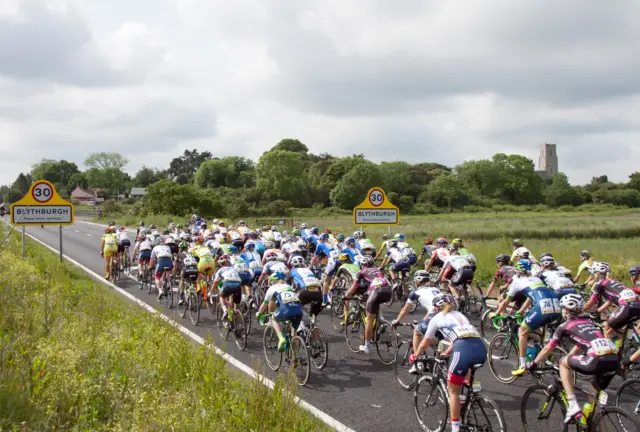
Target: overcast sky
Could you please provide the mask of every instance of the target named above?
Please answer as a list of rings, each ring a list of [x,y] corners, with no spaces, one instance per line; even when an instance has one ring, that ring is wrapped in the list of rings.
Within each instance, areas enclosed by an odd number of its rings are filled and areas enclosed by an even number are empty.
[[[364,153],[371,160],[433,161],[452,166],[469,159],[489,158],[497,152],[520,153],[537,160],[540,142],[557,142],[560,170],[568,174],[572,183],[585,183],[593,176],[606,174],[615,181],[625,181],[640,159],[640,26],[640,2],[622,0],[615,2],[572,0],[541,2],[537,0],[472,1],[376,0],[0,0],[0,184],[10,183],[42,158],[72,160],[80,166],[89,152],[118,150],[132,161],[126,168],[132,175],[142,166],[163,167],[186,149],[210,150],[215,156],[240,155],[255,159],[285,136],[302,140],[315,153],[328,152],[337,156]]]

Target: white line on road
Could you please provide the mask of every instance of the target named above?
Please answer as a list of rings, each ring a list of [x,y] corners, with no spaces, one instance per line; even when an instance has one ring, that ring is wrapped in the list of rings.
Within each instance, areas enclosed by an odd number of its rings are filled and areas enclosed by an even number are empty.
[[[77,233],[81,232],[78,230],[77,230],[73,230]]]
[[[86,235],[91,237],[92,236],[94,235],[87,233],[86,234]]]
[[[251,377],[258,380],[266,386],[273,390],[275,386],[274,382],[262,375],[257,373],[250,367],[211,344],[208,344],[203,338],[162,313],[146,303],[114,284],[105,280],[101,276],[63,253],[63,257],[72,264],[86,272],[98,281],[112,288],[151,313],[156,314],[161,318],[190,338],[213,351],[235,367]],[[355,431],[307,402],[296,396],[294,399],[296,403],[329,426],[340,432],[355,432]],[[59,251],[33,236],[27,233],[27,236],[59,255]],[[130,276],[129,277],[134,280],[136,279]]]
[[[65,228],[63,229],[70,230],[70,228],[68,227],[63,227]]]

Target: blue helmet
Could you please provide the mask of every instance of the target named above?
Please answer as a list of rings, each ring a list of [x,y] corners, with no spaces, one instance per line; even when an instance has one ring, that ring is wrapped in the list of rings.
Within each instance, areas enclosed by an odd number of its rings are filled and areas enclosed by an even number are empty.
[[[233,245],[229,246],[229,252],[232,253],[236,254],[239,251],[237,247]]]
[[[287,277],[285,273],[281,271],[277,271],[273,273],[271,277],[275,279],[279,279],[286,280],[286,276]]]
[[[198,220],[195,224],[195,225],[199,227],[200,225],[201,227],[202,222]]]
[[[399,241],[404,241],[405,237],[404,234],[400,233],[398,233],[394,235],[394,239],[401,240]]]
[[[355,244],[355,238],[351,236],[345,239],[345,242],[346,244],[353,243]]]
[[[316,227],[312,227],[311,229],[311,233],[317,235],[318,233],[318,228]]]
[[[529,271],[532,269],[532,265],[530,260],[524,259],[522,259],[518,261],[518,264],[520,264],[524,270]]]
[[[325,241],[329,240],[329,234],[327,233],[323,233],[323,234],[319,236],[319,240]]]

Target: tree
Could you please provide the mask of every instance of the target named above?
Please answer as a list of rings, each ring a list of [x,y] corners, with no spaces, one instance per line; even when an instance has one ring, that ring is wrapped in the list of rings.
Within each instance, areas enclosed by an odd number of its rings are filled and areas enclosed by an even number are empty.
[[[205,151],[200,154],[197,149],[190,150],[185,150],[182,156],[172,159],[168,170],[167,171],[170,176],[176,181],[181,184],[187,184],[193,177],[202,163],[213,158],[213,156],[209,151]]]
[[[477,161],[467,161],[462,164],[455,167],[455,173],[468,190],[469,189],[480,195],[487,197],[498,197],[502,192],[502,184],[500,174],[493,161],[489,160],[479,160]]]
[[[305,156],[308,152],[308,147],[297,139],[291,139],[287,138],[283,139],[270,150],[271,151],[280,150],[287,151],[304,154]]]
[[[564,205],[572,205],[579,201],[579,197],[577,193],[569,183],[566,175],[562,173],[558,173],[553,177],[551,185],[547,188],[546,195],[546,199],[548,206],[557,207]]]
[[[295,205],[299,205],[307,201],[308,186],[306,182],[306,176],[304,175],[305,165],[302,156],[298,153],[280,150],[275,150],[263,153],[256,167],[256,184],[258,189],[269,199],[279,199],[292,202]]]
[[[97,168],[91,168],[86,171],[88,186],[92,188],[97,188],[106,189],[109,195],[113,195],[116,193],[122,193],[126,190],[127,183],[130,179],[129,175],[116,168],[101,169]]]
[[[71,181],[74,176],[80,174],[80,171],[75,163],[64,160],[53,160],[43,159],[40,163],[33,165],[31,173],[33,179],[36,180],[44,179],[49,181],[55,185],[58,192],[64,191],[68,192],[75,187],[75,184]]]
[[[410,163],[398,161],[392,162],[382,162],[380,165],[380,169],[382,176],[382,186],[387,193],[395,192],[400,195],[407,195],[412,192],[413,188],[411,181]]]
[[[340,179],[353,168],[358,165],[367,162],[363,154],[338,159],[334,164],[330,165],[322,177],[320,184],[320,186],[330,190],[334,188]]]
[[[13,203],[19,200],[24,196],[26,192],[23,193],[23,192],[17,189],[12,187],[7,193],[7,202],[9,203]]]
[[[158,169],[154,169],[143,166],[136,174],[133,180],[133,185],[137,187],[146,187],[160,180],[164,179],[164,173]]]
[[[219,199],[192,187],[189,185],[183,185],[167,180],[161,180],[147,187],[146,193],[143,199],[145,208],[150,212],[156,214],[163,214],[184,215],[196,213],[205,216],[224,216],[223,212],[224,208]]]
[[[333,206],[339,207],[345,209],[350,209],[354,207],[364,200],[368,191],[373,187],[381,184],[383,177],[379,166],[369,161],[364,161],[353,168],[342,177],[331,191],[330,198]]]
[[[72,190],[76,187],[78,186],[82,188],[84,188],[88,187],[88,182],[86,173],[82,172],[78,172],[78,173],[73,174],[70,178],[67,184],[68,189]]]
[[[500,153],[495,155],[492,159],[495,168],[499,175],[502,188],[501,197],[509,202],[516,204],[534,204],[540,202],[542,197],[541,193],[542,181],[540,177],[535,172],[535,167],[533,161],[521,155],[508,155]]]
[[[129,160],[125,157],[119,153],[115,152],[98,152],[92,153],[85,159],[85,165],[91,168],[106,169],[115,169],[122,170],[122,168],[128,164]]]
[[[420,202],[430,202],[440,207],[447,207],[452,208],[465,206],[469,201],[469,197],[462,182],[454,174],[446,174],[438,177],[429,183],[425,191],[420,198]]]
[[[25,194],[29,191],[32,181],[29,174],[25,175],[24,173],[20,173],[14,182],[12,188],[21,193],[21,196]]]
[[[629,182],[627,183],[627,187],[633,189],[640,191],[640,172],[635,172],[629,175]]]
[[[210,188],[227,187],[231,188],[252,187],[255,183],[255,170],[253,162],[248,159],[234,156],[206,161],[199,168],[194,177],[194,184],[201,188]]]

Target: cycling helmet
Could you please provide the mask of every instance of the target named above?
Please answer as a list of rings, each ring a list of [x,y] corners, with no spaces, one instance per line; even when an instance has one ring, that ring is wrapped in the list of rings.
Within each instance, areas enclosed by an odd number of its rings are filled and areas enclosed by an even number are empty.
[[[432,245],[433,243],[433,239],[430,237],[426,237],[425,241],[425,245]]]
[[[214,218],[212,222],[214,224],[218,224],[219,222],[220,221],[216,218]]]
[[[640,274],[640,265],[638,265],[631,267],[629,270],[629,274],[632,276],[636,276]]]
[[[168,235],[170,234],[170,230],[169,229],[165,229],[162,234],[164,235]]]
[[[153,236],[159,236],[161,235],[159,231],[155,230],[152,233]]]
[[[389,237],[388,234],[387,235],[386,233],[382,235],[382,239],[384,240],[388,240]]]
[[[332,234],[332,230],[327,228],[325,228],[323,232],[328,234]]]
[[[318,228],[316,227],[312,227],[311,229],[311,233],[315,235],[319,234],[318,233]]]
[[[394,236],[394,239],[396,239],[400,241],[404,241],[405,237],[404,234],[400,233],[396,233]]]
[[[553,257],[552,253],[548,252],[546,252],[541,254],[539,259],[542,260],[546,257],[550,257],[553,258]]]
[[[344,234],[339,234],[336,236],[336,240],[340,242],[341,242],[345,241],[345,237]]]
[[[265,261],[274,261],[277,259],[278,255],[279,254],[275,251],[271,250],[271,251],[266,252],[264,256]]]
[[[319,240],[325,241],[329,240],[329,235],[330,234],[324,233],[319,236]]]
[[[125,227],[123,226],[118,226],[117,231],[120,231],[121,232],[125,230]]]
[[[585,249],[585,250],[580,251],[580,257],[584,259],[588,259],[592,256],[591,251]]]
[[[530,271],[532,268],[532,264],[530,260],[524,259],[522,259],[518,261],[518,265],[519,263],[526,271]]]
[[[355,240],[356,241],[354,237],[350,236],[345,239],[345,242],[347,245],[351,243],[355,244]]]
[[[359,239],[360,237],[360,232],[358,231],[354,231],[352,236],[356,239]]]
[[[387,242],[387,247],[389,248],[393,248],[397,246],[398,242],[398,240],[392,239]]]
[[[194,241],[196,245],[200,245],[204,242],[204,238],[200,236],[198,236],[194,238]]]
[[[305,262],[303,257],[299,256],[295,256],[293,257],[292,257],[290,262],[291,266],[296,267],[305,265]]]
[[[140,227],[144,227],[145,225],[144,221],[140,221],[139,225]]]
[[[151,224],[148,228],[151,230],[155,230],[156,229],[156,225],[155,224]]]
[[[374,265],[374,261],[373,257],[365,255],[366,256],[362,256],[360,259],[361,264],[366,267],[370,267]]]
[[[445,306],[447,304],[454,304],[453,299],[451,295],[447,293],[441,293],[436,295],[435,295],[433,299],[432,300],[432,306],[437,308],[441,308]]]
[[[339,255],[338,258],[342,263],[351,263],[351,257],[349,254],[343,253]]]
[[[187,242],[183,241],[179,243],[178,247],[181,249],[185,249],[189,247],[189,244]]]
[[[232,245],[230,246],[229,247],[229,252],[233,254],[237,254],[239,251],[238,247],[237,247],[233,245]]]
[[[276,225],[272,225],[271,227],[271,231],[277,231],[277,229]]]
[[[282,253],[277,253],[276,256],[276,260],[278,261],[285,262],[287,261],[286,256]]]
[[[138,237],[139,241],[144,241],[146,240],[146,236],[144,234],[140,234]]]
[[[175,225],[176,228],[181,229],[183,228],[183,224],[179,223]]]
[[[520,239],[515,239],[512,241],[512,245],[518,247],[524,246],[523,245]]]
[[[604,275],[605,275],[611,271],[610,267],[608,263],[604,262],[593,263],[595,264],[592,267],[593,272],[596,273],[600,273]]]
[[[555,264],[554,258],[552,256],[548,255],[543,257],[542,257],[540,261],[540,264],[544,266],[547,266]]]
[[[277,280],[286,280],[287,275],[286,274],[286,273],[281,271],[277,271],[273,273],[269,279],[274,278]]]
[[[419,270],[415,272],[414,277],[414,282],[418,283],[419,282],[425,282],[430,280],[430,275],[428,271],[423,270]]]
[[[105,230],[105,234],[110,234],[111,232],[111,227],[107,227]]]
[[[621,291],[619,298],[619,300],[622,300],[626,302],[633,302],[637,301],[638,298],[636,294],[633,290],[629,289],[625,289]]]
[[[111,226],[115,226],[115,222],[114,221],[110,221],[108,225]]]
[[[585,304],[583,299],[581,295],[571,293],[573,294],[568,294],[564,296],[560,299],[559,304],[562,308],[572,311],[577,312],[582,310]]]
[[[440,246],[446,246],[448,243],[447,239],[443,237],[441,237],[435,242]]]
[[[302,223],[301,225],[301,229],[306,229],[308,228],[308,224],[306,223]]]
[[[364,254],[371,254],[371,255],[375,254],[376,250],[374,245],[372,244],[366,244],[362,246],[361,251]]]
[[[238,226],[242,225],[246,225],[246,222],[244,220],[240,220],[237,224]]]
[[[172,222],[171,221],[168,225],[168,228],[175,228],[175,224]]]
[[[255,243],[252,241],[247,241],[244,246],[247,249],[255,249]]]
[[[448,246],[448,250],[451,252],[458,251],[459,248],[457,244],[456,244],[453,243]]]
[[[452,244],[455,245],[461,246],[462,244],[462,240],[460,238],[456,238],[452,240]]]
[[[366,237],[366,235],[364,231],[359,231],[359,238],[361,239],[365,239]]]

